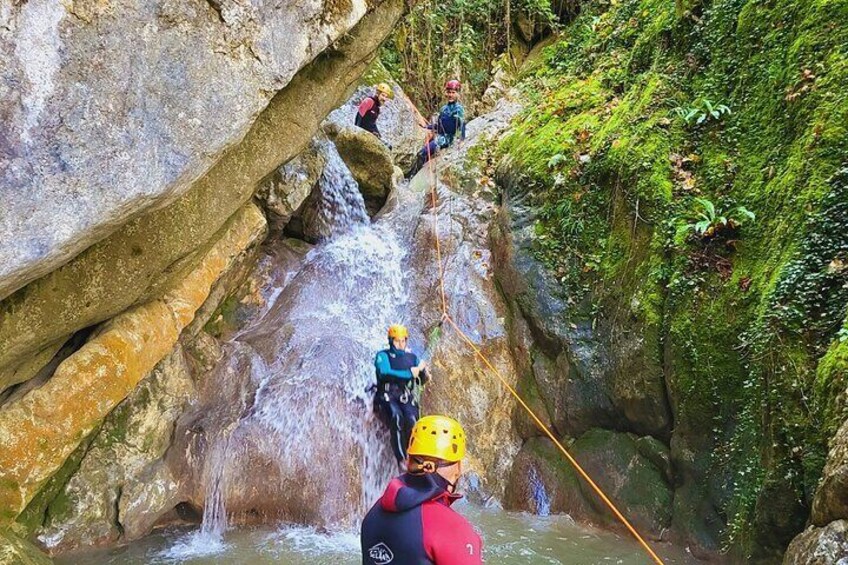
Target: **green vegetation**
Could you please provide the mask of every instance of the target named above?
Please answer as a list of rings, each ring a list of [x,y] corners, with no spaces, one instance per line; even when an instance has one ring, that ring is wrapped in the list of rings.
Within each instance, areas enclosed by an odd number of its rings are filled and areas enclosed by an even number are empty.
[[[694,198],[696,209],[690,213],[679,223],[676,234],[685,236],[693,233],[703,241],[709,240],[729,234],[734,234],[743,223],[755,220],[755,214],[743,206],[738,206],[727,211],[717,208],[713,202],[705,198]]]
[[[848,79],[848,3],[830,0],[681,0],[675,4],[658,0],[592,0],[582,5],[579,17],[563,28],[560,40],[545,51],[545,62],[520,80],[528,108],[500,148],[540,212],[535,230],[537,255],[557,275],[586,318],[627,310],[637,317],[653,357],[662,362],[675,411],[674,461],[688,499],[674,506],[709,504],[725,524],[722,544],[743,558],[772,559],[804,525],[831,434],[847,414],[837,395],[845,388],[848,365],[848,331],[845,320],[848,297]],[[721,233],[726,245],[692,245],[691,233],[703,243]],[[682,529],[694,529],[682,512],[673,522]]]
[[[447,79],[458,78],[464,84],[463,98],[469,110],[473,109],[491,80],[491,72],[495,66],[513,67],[512,55],[518,47],[512,31],[516,18],[523,18],[538,26],[555,26],[557,19],[548,0],[425,0],[416,3],[382,50],[381,59],[386,68],[402,83],[407,92],[420,108],[431,110],[438,109],[443,101],[442,86]],[[563,14],[572,8],[573,0],[558,3]]]
[[[689,107],[679,107],[675,109],[675,113],[688,125],[701,125],[709,120],[716,121],[720,121],[722,116],[731,114],[730,108],[723,104],[714,105],[711,101],[706,99],[698,102],[694,105]]]

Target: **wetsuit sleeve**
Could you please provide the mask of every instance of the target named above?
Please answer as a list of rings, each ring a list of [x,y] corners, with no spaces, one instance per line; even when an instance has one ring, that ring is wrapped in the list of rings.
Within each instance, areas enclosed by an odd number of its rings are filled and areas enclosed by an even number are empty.
[[[412,379],[412,372],[408,369],[392,369],[388,356],[385,352],[381,351],[375,356],[375,366],[379,378],[390,377],[406,380]]]
[[[364,117],[374,106],[374,100],[369,97],[363,100],[359,106],[358,112],[360,116]]]
[[[458,105],[458,107],[455,116],[458,122],[457,123],[458,128],[457,128],[460,132],[460,139],[465,141],[466,135],[465,123],[464,116],[464,108],[462,105]]]
[[[448,507],[438,502],[422,504],[423,543],[428,557],[437,565],[477,565],[482,564],[482,542],[481,538],[465,518]]]

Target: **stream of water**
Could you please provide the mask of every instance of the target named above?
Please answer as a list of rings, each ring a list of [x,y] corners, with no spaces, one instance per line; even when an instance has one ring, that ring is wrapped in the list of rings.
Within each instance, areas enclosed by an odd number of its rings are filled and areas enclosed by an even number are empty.
[[[126,547],[65,556],[56,560],[58,565],[67,565],[83,563],[94,565],[160,565],[182,563],[193,565],[279,564],[304,565],[357,565],[361,563],[358,533],[354,530],[325,531],[312,527],[285,526],[278,528],[237,529],[227,533],[220,544],[207,545],[193,533],[178,529],[164,530]],[[611,533],[577,525],[567,516],[561,515],[546,517],[482,508],[466,503],[458,507],[483,533],[486,562],[501,565],[535,564],[568,565],[647,565],[652,562],[632,539]],[[663,544],[655,547],[667,565],[699,564],[687,551]]]

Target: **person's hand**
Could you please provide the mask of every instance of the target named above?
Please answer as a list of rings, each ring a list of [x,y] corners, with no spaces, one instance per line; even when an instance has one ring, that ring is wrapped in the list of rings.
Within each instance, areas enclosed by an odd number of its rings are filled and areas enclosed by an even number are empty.
[[[415,366],[410,369],[411,372],[414,378],[418,378],[421,371],[421,367],[419,366]]]

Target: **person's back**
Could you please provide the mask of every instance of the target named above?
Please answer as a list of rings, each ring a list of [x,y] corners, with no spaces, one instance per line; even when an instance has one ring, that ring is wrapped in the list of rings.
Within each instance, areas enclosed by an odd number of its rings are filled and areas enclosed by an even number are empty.
[[[384,565],[390,563],[409,565],[473,565],[482,563],[480,538],[465,518],[449,507],[459,496],[447,492],[447,481],[436,474],[415,475],[407,473],[392,480],[383,495],[366,515],[362,525],[361,540],[364,565]]]

